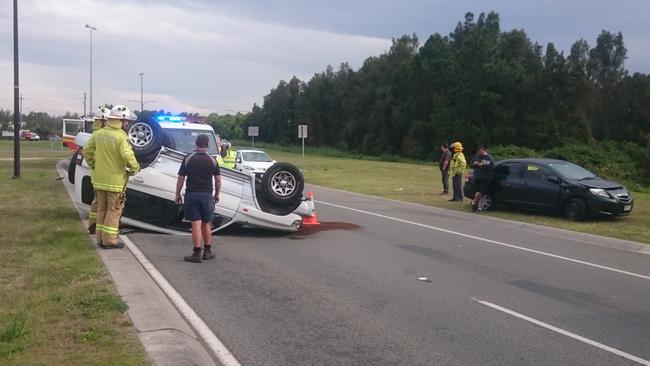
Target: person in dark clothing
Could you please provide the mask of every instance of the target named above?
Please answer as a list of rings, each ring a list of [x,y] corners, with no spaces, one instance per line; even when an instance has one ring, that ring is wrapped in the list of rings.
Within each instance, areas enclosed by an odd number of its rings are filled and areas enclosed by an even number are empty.
[[[184,257],[184,261],[199,263],[203,260],[214,259],[215,255],[211,252],[211,242],[212,234],[211,229],[214,213],[214,205],[218,202],[221,184],[220,168],[217,162],[208,152],[209,138],[205,135],[199,135],[196,140],[196,149],[185,157],[178,172],[175,201],[179,205],[183,203],[181,192],[187,176],[187,182],[184,202],[185,218],[191,221],[192,231],[193,253],[189,256]],[[201,239],[203,239],[203,254],[201,257]],[[213,181],[214,183],[214,194],[213,191]]]
[[[449,151],[449,147],[446,143],[441,145],[441,151],[442,153],[440,158],[439,167],[441,174],[443,188],[441,194],[449,194],[449,169],[451,157],[451,152]]]
[[[471,160],[470,164],[473,169],[473,177],[475,188],[475,196],[471,203],[474,212],[483,210],[479,206],[483,195],[486,194],[493,179],[494,161],[484,145],[478,145],[477,153]]]

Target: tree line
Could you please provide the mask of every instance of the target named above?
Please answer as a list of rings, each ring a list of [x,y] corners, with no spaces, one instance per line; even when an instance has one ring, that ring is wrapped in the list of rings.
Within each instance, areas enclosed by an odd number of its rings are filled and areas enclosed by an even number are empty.
[[[627,52],[621,34],[603,30],[592,47],[582,38],[573,44],[568,55],[558,51],[552,42],[543,46],[531,40],[523,30],[501,31],[498,13],[491,12],[477,16],[469,12],[448,37],[435,33],[421,45],[415,34],[393,39],[390,49],[380,55],[367,58],[356,72],[345,62],[335,70],[331,65],[305,82],[295,77],[281,82],[265,96],[262,106],[254,105],[252,111],[242,123],[242,130],[251,125],[260,127],[260,141],[284,144],[297,142],[297,125],[308,124],[310,145],[335,147],[347,151],[373,155],[391,154],[420,159],[436,157],[439,144],[458,140],[471,147],[481,143],[492,145],[516,145],[541,150],[569,144],[588,144],[603,140],[624,141],[646,147],[650,139],[650,76],[640,73],[630,74],[624,66]]]

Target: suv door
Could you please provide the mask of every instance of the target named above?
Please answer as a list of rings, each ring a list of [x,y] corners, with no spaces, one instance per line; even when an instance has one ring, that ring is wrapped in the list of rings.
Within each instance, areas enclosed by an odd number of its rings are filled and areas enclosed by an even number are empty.
[[[522,185],[521,174],[521,170],[522,164],[517,162],[510,163],[501,164],[495,168],[494,174],[495,190],[495,199],[497,203],[513,204],[517,204],[518,191]]]
[[[549,181],[548,177],[554,175],[551,171],[544,167],[536,164],[525,164],[523,171],[523,185],[520,190],[522,202],[525,206],[542,210],[550,211],[555,209],[560,195],[560,185],[556,182]]]

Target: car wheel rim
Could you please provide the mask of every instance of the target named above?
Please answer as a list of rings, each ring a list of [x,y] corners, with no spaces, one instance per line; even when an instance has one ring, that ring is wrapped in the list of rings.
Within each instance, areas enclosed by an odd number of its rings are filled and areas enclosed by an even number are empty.
[[[135,147],[144,147],[148,145],[152,141],[153,137],[153,131],[150,126],[145,123],[136,123],[129,128],[128,134],[130,143]]]
[[[282,197],[286,197],[291,195],[295,190],[297,181],[293,174],[285,171],[281,171],[274,174],[271,178],[271,187],[274,193]]]
[[[479,207],[484,210],[488,209],[492,204],[492,198],[489,196],[483,196],[480,202],[480,206]]]

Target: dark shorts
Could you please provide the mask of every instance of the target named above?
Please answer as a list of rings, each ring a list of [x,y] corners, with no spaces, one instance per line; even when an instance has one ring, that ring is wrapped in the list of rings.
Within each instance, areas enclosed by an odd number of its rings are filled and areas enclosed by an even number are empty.
[[[476,191],[484,194],[485,192],[486,194],[490,186],[491,180],[475,180],[474,183],[475,189]]]
[[[191,221],[196,221],[200,220],[204,222],[212,222],[214,215],[214,201],[212,192],[186,192],[184,202],[184,211],[185,219]]]

